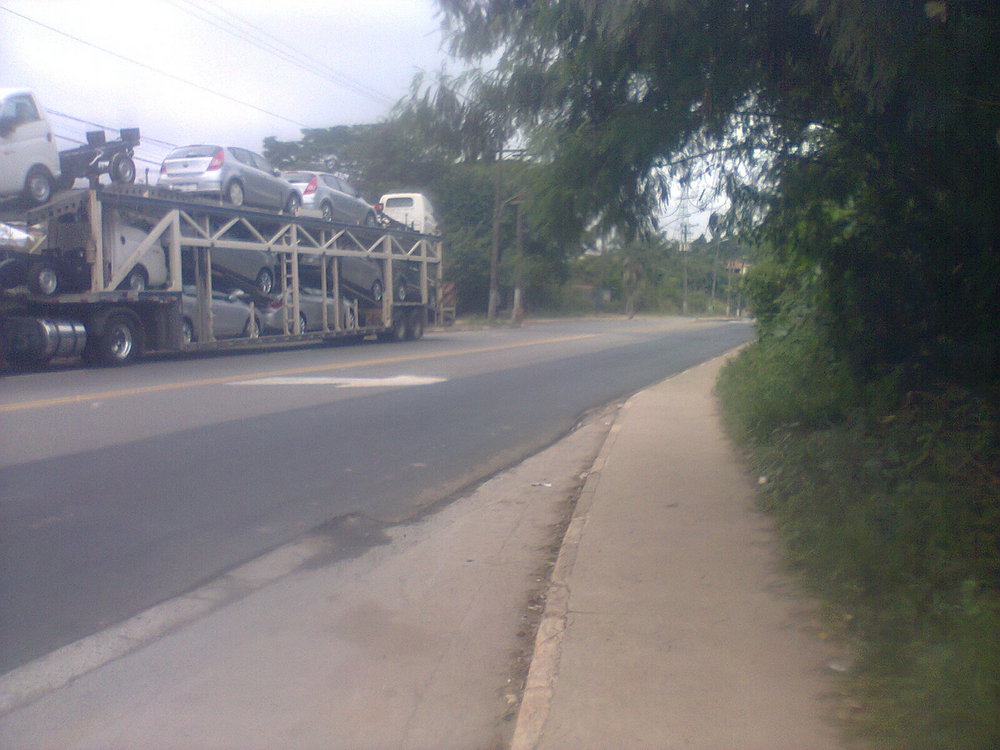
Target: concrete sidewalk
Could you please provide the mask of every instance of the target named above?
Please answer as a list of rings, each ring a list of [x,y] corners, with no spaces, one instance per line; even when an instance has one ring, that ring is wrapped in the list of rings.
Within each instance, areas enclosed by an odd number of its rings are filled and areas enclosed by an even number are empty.
[[[812,605],[797,593],[779,569],[777,546],[769,520],[753,508],[754,486],[723,434],[712,390],[722,357],[688,371],[636,395],[625,404],[591,472],[569,528],[554,573],[512,745],[515,750],[561,748],[703,748],[707,750],[823,749],[840,747],[835,729],[823,719],[830,707],[824,696],[834,688],[825,666],[832,655],[822,641],[808,634]]]

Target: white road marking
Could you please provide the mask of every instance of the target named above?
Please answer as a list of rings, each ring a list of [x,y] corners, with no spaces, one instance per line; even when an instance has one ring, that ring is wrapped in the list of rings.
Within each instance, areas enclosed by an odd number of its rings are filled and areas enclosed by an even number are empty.
[[[232,382],[230,385],[240,386],[253,385],[330,385],[343,388],[361,388],[384,387],[417,386],[445,382],[446,378],[427,376],[418,376],[400,375],[391,377],[371,378],[319,376],[305,376],[291,377],[279,376]]]

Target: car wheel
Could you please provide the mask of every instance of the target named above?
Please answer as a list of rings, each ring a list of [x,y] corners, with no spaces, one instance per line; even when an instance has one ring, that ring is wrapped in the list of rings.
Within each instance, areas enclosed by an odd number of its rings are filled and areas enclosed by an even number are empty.
[[[259,272],[255,281],[255,285],[259,291],[266,295],[270,294],[274,287],[274,276],[272,271],[267,268],[262,268]]]
[[[405,277],[400,276],[395,283],[395,293],[394,297],[397,302],[405,302],[407,298],[407,282]]]
[[[119,153],[114,155],[109,166],[109,174],[112,182],[124,184],[129,184],[134,183],[136,175],[136,169],[134,161],[126,154]]]
[[[182,343],[186,345],[190,344],[196,340],[194,334],[192,321],[185,317],[182,321]]]
[[[305,315],[300,312],[299,317],[299,333],[307,333],[307,321]]]
[[[296,216],[299,214],[301,206],[301,198],[297,191],[293,191],[288,198],[285,205],[283,213],[290,216]]]
[[[372,299],[376,302],[381,302],[383,294],[383,286],[380,280],[376,279],[371,286],[371,293]]]
[[[353,306],[345,308],[343,326],[345,330],[352,330],[357,328],[358,324],[356,312]]]
[[[148,278],[145,270],[141,267],[137,266],[130,271],[126,278],[118,288],[135,292],[141,292],[146,290],[148,286]]]
[[[255,317],[255,318],[248,320],[244,328],[244,336],[250,338],[255,338],[259,337],[261,333],[260,321]]]
[[[55,294],[59,287],[60,280],[57,271],[51,264],[42,262],[34,264],[29,270],[27,279],[29,288],[32,292],[45,296],[51,296]]]
[[[322,219],[326,221],[333,221],[333,210],[331,204],[328,202],[324,201],[321,206]]]
[[[102,364],[113,366],[120,366],[131,363],[141,352],[141,329],[136,319],[126,313],[114,313],[108,317],[103,329],[98,337],[88,342],[88,346],[92,345],[89,351],[85,350],[86,359]]]
[[[30,169],[26,177],[23,195],[24,199],[32,206],[44,204],[50,200],[54,189],[54,180],[47,168],[37,165]]]
[[[224,196],[226,202],[234,206],[238,207],[243,205],[245,200],[244,190],[242,184],[237,180],[232,180],[226,188]]]
[[[364,225],[369,227],[373,227],[377,226],[376,218],[374,213],[369,212],[365,217]]]

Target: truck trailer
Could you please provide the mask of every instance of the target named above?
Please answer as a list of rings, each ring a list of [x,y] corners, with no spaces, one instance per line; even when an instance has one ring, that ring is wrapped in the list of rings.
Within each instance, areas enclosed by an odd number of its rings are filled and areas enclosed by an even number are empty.
[[[113,185],[67,192],[27,213],[27,227],[36,239],[28,249],[7,249],[0,264],[0,343],[4,359],[12,366],[39,366],[55,358],[79,356],[93,364],[124,365],[147,353],[206,351],[304,342],[418,339],[427,324],[439,320],[443,245],[437,236],[377,227],[359,226],[230,206],[144,185]],[[247,316],[244,328],[232,329],[231,311]]]

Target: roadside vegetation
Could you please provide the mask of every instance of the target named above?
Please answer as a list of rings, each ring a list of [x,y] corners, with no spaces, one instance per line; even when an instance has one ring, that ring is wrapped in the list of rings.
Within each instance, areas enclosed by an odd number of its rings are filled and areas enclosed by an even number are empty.
[[[910,390],[899,372],[859,384],[813,326],[780,318],[723,371],[718,386],[728,423],[761,480],[760,505],[775,517],[791,564],[826,606],[826,628],[855,654],[845,676],[841,716],[849,732],[879,747],[918,749],[963,748],[979,750],[1000,747],[1000,460],[996,400],[969,389],[943,383]]]

